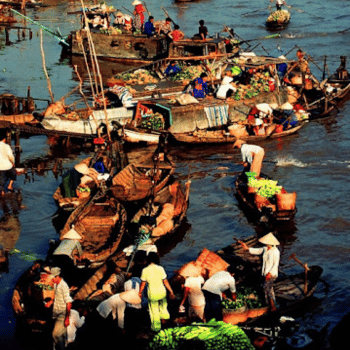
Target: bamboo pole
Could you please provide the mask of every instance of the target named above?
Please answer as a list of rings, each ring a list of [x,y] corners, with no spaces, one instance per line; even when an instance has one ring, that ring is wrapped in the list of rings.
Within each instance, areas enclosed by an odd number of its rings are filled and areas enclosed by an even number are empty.
[[[104,93],[103,85],[102,76],[100,72],[99,66],[95,49],[92,38],[91,33],[89,28],[87,28],[87,33],[89,41],[91,45],[93,58],[93,61],[95,64],[96,69],[99,80],[100,85],[103,104],[106,123],[107,135],[110,142],[111,140],[111,136],[110,134],[108,117],[106,107],[106,101]],[[85,6],[83,0],[81,0],[81,2],[84,13],[85,19],[86,17],[85,10]]]
[[[95,97],[95,92],[94,85],[93,85],[91,73],[88,62],[85,50],[83,45],[82,42],[79,42],[79,46],[81,46],[81,50],[83,54],[85,63],[87,69],[90,85],[93,97]]]
[[[92,110],[87,101],[85,94],[83,93],[82,86],[83,83],[81,78],[79,74],[77,69],[77,65],[74,65],[74,68],[76,73],[79,80],[79,86],[80,92],[88,109],[96,124],[98,137],[101,137],[100,132],[102,131],[100,131],[98,123],[94,115]]]
[[[40,46],[42,59],[43,67],[44,72],[47,80],[48,88],[49,93],[51,98],[51,102],[54,103],[54,98],[51,87],[51,82],[48,74],[46,68],[45,58],[45,54],[43,48],[43,40],[42,31],[40,28]]]

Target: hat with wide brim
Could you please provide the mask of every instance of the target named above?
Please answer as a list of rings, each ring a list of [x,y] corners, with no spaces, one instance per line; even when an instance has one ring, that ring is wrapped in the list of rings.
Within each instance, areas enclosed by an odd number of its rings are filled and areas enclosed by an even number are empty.
[[[50,273],[55,277],[60,275],[61,271],[62,270],[58,267],[54,267],[50,269]]]
[[[259,242],[267,245],[271,245],[275,246],[280,244],[276,237],[271,232],[257,240],[259,241]]]
[[[240,146],[245,143],[247,143],[245,141],[241,140],[238,139],[238,141],[237,139],[233,145],[233,148],[239,147]]]
[[[134,6],[141,4],[143,4],[138,0],[134,0],[132,3],[133,7]]]
[[[223,85],[227,85],[231,83],[233,80],[233,78],[228,76],[225,76],[223,79],[221,84]]]
[[[73,228],[71,229],[65,234],[60,238],[64,239],[82,239],[82,236]]]
[[[124,14],[120,11],[119,10],[116,14],[116,16],[124,16]]]
[[[74,166],[75,170],[84,175],[89,175],[89,167],[84,163],[79,163]]]
[[[141,303],[141,299],[138,294],[138,292],[134,289],[130,289],[132,290],[125,291],[119,294],[120,298],[124,301],[131,304],[139,304]]]

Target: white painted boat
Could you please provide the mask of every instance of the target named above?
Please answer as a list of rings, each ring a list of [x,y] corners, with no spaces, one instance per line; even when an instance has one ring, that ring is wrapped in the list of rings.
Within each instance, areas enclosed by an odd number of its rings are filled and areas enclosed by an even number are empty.
[[[92,115],[85,112],[88,110],[80,111],[76,112],[77,119],[60,116],[53,114],[45,117],[41,122],[41,124],[45,129],[50,130],[72,132],[82,134],[87,134],[92,135],[97,133],[97,129],[103,125],[106,125],[106,116],[104,110],[93,111]],[[119,108],[115,108],[107,109],[107,117],[110,128],[112,122],[115,121],[123,125],[124,125],[132,120],[134,113],[134,108],[117,107]]]
[[[133,130],[127,127],[125,128],[124,129],[124,136],[123,138],[126,142],[135,143],[143,142],[148,144],[149,145],[154,144],[158,144],[159,142],[160,133],[152,131],[153,132],[144,132],[136,130]]]

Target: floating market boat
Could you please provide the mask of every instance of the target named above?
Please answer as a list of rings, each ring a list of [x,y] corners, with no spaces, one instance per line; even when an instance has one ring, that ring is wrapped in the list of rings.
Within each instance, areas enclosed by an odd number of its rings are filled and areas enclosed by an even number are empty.
[[[49,6],[40,1],[35,1],[27,0],[29,1],[25,1],[25,7],[27,8],[31,8],[44,7]],[[9,7],[16,8],[21,8],[23,5],[23,1],[6,1],[0,0],[0,5],[11,6]]]
[[[261,174],[262,180],[256,180],[253,176],[248,176],[252,173],[243,173],[237,177],[235,182],[236,196],[243,205],[248,209],[249,213],[258,219],[259,221],[268,225],[292,220],[297,212],[296,203],[296,193],[286,193],[282,186],[277,186],[277,181],[269,180],[266,175]]]
[[[10,7],[6,4],[2,4],[4,3],[0,2],[0,24],[9,24],[16,23],[17,21],[10,10]]]
[[[102,193],[98,192],[90,201],[79,206],[72,212],[60,233],[61,238],[73,227],[78,233],[82,237],[81,244],[83,252],[83,260],[88,267],[95,268],[104,263],[109,257],[115,253],[118,248],[124,233],[127,217],[124,207],[114,198]]]
[[[166,154],[163,153],[158,157],[152,154],[138,161],[136,160],[128,165],[113,177],[110,189],[114,197],[122,202],[128,201],[126,202],[141,200],[154,195],[160,191],[168,182],[170,177],[175,171],[175,167],[172,161]]]
[[[112,6],[103,5],[96,5],[85,8],[85,14],[89,21],[93,22],[93,19],[98,16],[107,24],[99,30],[91,27],[91,38],[94,45],[94,52],[98,58],[102,58],[127,61],[139,61],[148,62],[167,57],[177,58],[185,56],[220,56],[227,55],[224,38],[210,38],[205,41],[192,39],[183,39],[176,42],[168,43],[166,35],[162,34],[149,37],[145,34],[137,32],[132,33],[124,28],[118,28],[110,24],[112,21],[110,15],[118,11]],[[73,54],[77,54],[81,55],[90,51],[88,30],[84,27],[82,29],[71,32],[67,39],[69,46],[68,50]],[[79,12],[83,15],[83,11]]]
[[[266,27],[270,29],[282,29],[286,27],[289,23],[291,18],[291,13],[287,10],[279,10],[272,12],[268,17],[266,21]]]

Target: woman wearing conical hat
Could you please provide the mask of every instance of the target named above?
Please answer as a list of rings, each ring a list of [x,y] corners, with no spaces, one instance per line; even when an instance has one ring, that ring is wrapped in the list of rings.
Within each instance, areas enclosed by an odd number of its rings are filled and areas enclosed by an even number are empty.
[[[246,243],[239,241],[244,250],[249,250],[250,254],[258,255],[262,255],[263,259],[262,274],[265,280],[264,285],[264,289],[266,301],[270,306],[272,311],[276,311],[275,300],[275,296],[273,288],[273,282],[277,279],[278,275],[278,271],[280,259],[280,252],[276,246],[280,244],[274,235],[271,232],[266,235],[260,238],[259,242],[264,244],[266,247],[258,248],[249,248]]]

